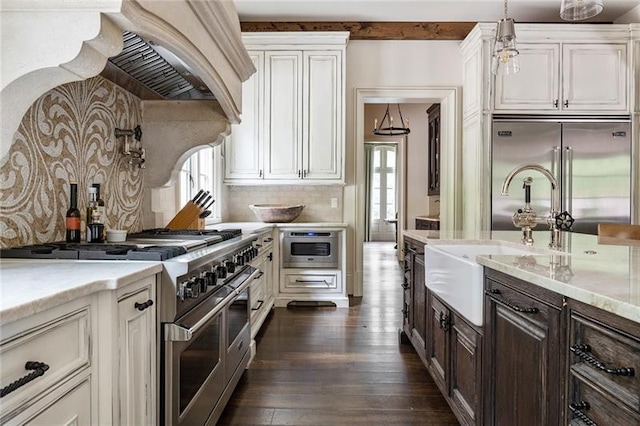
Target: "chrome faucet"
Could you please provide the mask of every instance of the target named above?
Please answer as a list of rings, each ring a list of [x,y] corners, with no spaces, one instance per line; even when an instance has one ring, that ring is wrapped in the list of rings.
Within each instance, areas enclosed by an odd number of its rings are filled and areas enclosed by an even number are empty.
[[[523,171],[529,170],[538,171],[548,179],[551,185],[551,203],[550,212],[546,220],[551,232],[551,237],[549,247],[553,249],[560,249],[560,230],[568,230],[573,223],[573,218],[566,212],[559,213],[560,197],[557,179],[553,175],[550,171],[541,165],[533,164],[526,164],[515,168],[506,176],[502,188],[501,195],[507,196],[509,187],[514,177]],[[530,198],[530,186],[532,181],[531,177],[524,180],[524,186],[526,194],[526,198],[525,211],[528,207],[529,212],[520,211],[515,214],[513,220],[515,226],[523,228],[523,238],[522,242],[529,245],[533,243],[531,225],[532,211],[529,206]],[[535,218],[535,211],[532,216]],[[530,213],[524,215],[522,213]]]

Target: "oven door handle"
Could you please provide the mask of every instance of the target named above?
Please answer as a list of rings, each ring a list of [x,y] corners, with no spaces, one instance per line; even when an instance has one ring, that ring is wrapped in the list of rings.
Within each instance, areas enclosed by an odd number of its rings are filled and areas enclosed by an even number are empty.
[[[191,340],[194,334],[198,333],[209,321],[211,319],[226,307],[230,300],[234,298],[248,287],[252,279],[254,279],[262,272],[257,268],[234,292],[227,297],[213,309],[196,322],[191,328],[187,328],[174,323],[164,323],[164,342],[182,342]]]

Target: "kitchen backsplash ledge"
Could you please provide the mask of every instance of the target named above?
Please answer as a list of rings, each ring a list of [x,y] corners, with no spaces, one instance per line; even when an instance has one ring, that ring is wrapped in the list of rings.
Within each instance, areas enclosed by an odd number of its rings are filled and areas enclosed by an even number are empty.
[[[263,186],[228,186],[228,221],[235,222],[245,222],[258,221],[248,206],[252,204],[282,204],[291,205],[304,204],[305,206],[301,214],[294,222],[343,222],[343,188],[338,186],[294,185],[268,185]],[[332,199],[337,199],[337,208],[332,208]]]

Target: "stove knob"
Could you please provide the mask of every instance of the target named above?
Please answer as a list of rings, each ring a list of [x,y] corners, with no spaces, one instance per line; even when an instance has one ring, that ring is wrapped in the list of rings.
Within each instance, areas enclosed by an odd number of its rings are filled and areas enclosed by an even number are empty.
[[[197,278],[193,277],[189,280],[188,287],[189,288],[191,293],[189,297],[194,298],[198,298],[200,294],[200,285]]]
[[[207,290],[207,285],[205,279],[201,277],[197,278],[196,277],[195,283],[199,288],[199,292],[201,293],[205,293]]]
[[[259,254],[259,248],[257,246],[252,248],[254,258],[258,256]]]
[[[226,278],[227,274],[227,270],[225,266],[224,265],[220,265],[216,267],[217,271],[217,276],[222,279]]]
[[[240,266],[244,265],[246,263],[246,259],[244,253],[241,253],[237,255],[237,257],[236,264]]]
[[[216,273],[214,272],[206,272],[205,274],[205,278],[207,286],[214,286],[216,285],[217,277]]]
[[[181,282],[178,287],[177,296],[180,300],[184,301],[187,296],[187,282]]]
[[[227,260],[225,263],[226,268],[229,273],[232,274],[235,272],[235,268],[236,264],[231,260]]]

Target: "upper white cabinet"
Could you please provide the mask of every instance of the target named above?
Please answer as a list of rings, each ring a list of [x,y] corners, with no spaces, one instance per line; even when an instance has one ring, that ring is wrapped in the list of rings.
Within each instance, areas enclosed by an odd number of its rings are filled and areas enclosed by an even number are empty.
[[[345,51],[349,33],[247,33],[243,34],[243,40],[258,71],[243,86],[243,103],[242,124],[232,126],[232,132],[225,145],[225,182],[231,184],[288,184],[303,183],[344,184],[345,108]]]
[[[495,77],[495,111],[519,111],[569,113],[610,112],[621,113],[628,111],[627,45],[623,43],[523,43],[519,44],[521,71],[517,74]]]

